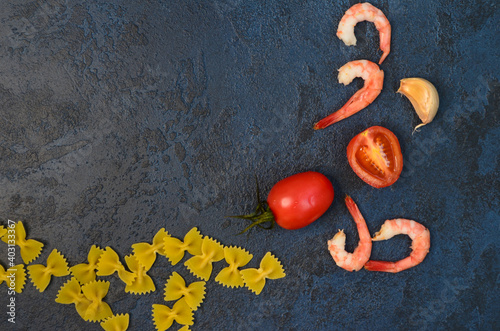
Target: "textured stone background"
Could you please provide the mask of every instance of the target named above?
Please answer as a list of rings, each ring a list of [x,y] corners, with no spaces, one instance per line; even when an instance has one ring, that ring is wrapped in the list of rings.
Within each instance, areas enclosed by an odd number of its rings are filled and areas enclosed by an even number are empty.
[[[161,227],[180,238],[193,226],[227,245],[239,245],[254,253],[253,268],[268,250],[281,260],[288,276],[268,283],[259,297],[244,289],[227,289],[210,280],[205,302],[195,314],[194,330],[444,329],[499,329],[498,255],[499,218],[499,49],[498,24],[500,17],[497,1],[449,1],[409,2],[398,0],[372,2],[386,13],[393,27],[392,52],[382,66],[386,76],[383,92],[369,108],[319,133],[312,130],[313,123],[341,106],[363,83],[359,79],[346,87],[337,83],[336,70],[348,61],[362,58],[379,61],[378,36],[373,24],[361,23],[356,28],[358,47],[346,47],[335,35],[338,21],[354,1],[148,1],[0,0],[0,211],[3,225],[8,219],[24,221],[29,237],[43,241],[46,247],[35,263],[44,263],[52,248],[62,251],[71,265],[84,262],[91,244],[113,247],[122,257],[130,253],[133,242],[149,241]],[[346,230],[350,251],[357,241],[356,229],[343,203],[344,194],[350,194],[358,204],[373,234],[387,218],[410,217],[429,227],[432,237],[431,253],[417,268],[393,275],[367,272],[349,273],[336,267],[326,248],[326,242],[340,227]],[[224,216],[249,212],[254,204],[254,173],[258,175],[264,194],[283,177],[306,170],[320,171],[332,180],[337,197],[328,212],[312,226],[296,231],[255,231],[249,236],[234,236],[245,224]],[[350,169],[344,152],[353,135],[374,124],[389,128],[399,137],[406,164],[401,179],[390,187],[378,190],[366,185]],[[53,279],[47,290],[41,294],[29,282],[17,301],[17,329],[22,330],[99,330],[99,325],[81,321],[73,307],[54,303],[59,288],[69,277]],[[151,304],[162,303],[163,285],[172,271],[178,271],[189,281],[194,280],[181,265],[173,267],[161,256],[150,272],[158,291],[141,297],[124,293],[124,285],[113,275],[107,300],[115,313],[130,313],[132,330],[152,329]],[[412,135],[412,128],[420,123],[408,100],[395,93],[402,77],[424,76],[436,85],[442,101],[434,122]],[[372,258],[396,260],[410,253],[408,237],[374,244]],[[0,329],[12,330],[0,308]],[[6,249],[1,245],[0,260],[6,266]],[[214,273],[225,265],[217,263]]]

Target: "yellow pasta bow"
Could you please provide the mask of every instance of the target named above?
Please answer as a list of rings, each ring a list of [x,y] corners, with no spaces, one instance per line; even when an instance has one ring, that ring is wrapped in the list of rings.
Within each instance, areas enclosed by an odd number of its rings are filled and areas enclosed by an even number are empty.
[[[138,294],[142,294],[150,292],[155,291],[155,286],[150,276],[146,272],[150,269],[148,269],[140,263],[136,256],[130,255],[125,257],[126,263],[129,269],[134,273],[135,277],[134,281],[130,285],[126,285],[125,292],[129,293]]]
[[[108,318],[104,321],[100,323],[101,327],[106,331],[124,331],[128,329],[129,323],[129,314],[117,314],[119,315],[114,315]]]
[[[132,245],[132,247],[134,254],[140,262],[143,265],[149,270],[152,266],[156,259],[156,254],[165,255],[164,250],[164,239],[170,236],[162,227],[154,237],[152,244],[146,243],[137,243]]]
[[[185,266],[196,276],[206,281],[209,279],[213,269],[212,262],[221,261],[224,257],[224,249],[222,245],[213,239],[208,237],[204,237],[202,241],[201,254],[196,256],[191,257],[190,259],[185,262]]]
[[[4,226],[0,225],[0,238],[2,238],[6,233],[7,235],[8,230]]]
[[[68,263],[62,254],[55,249],[51,253],[47,259],[47,266],[39,264],[27,266],[28,272],[32,281],[35,286],[40,292],[44,291],[50,282],[51,276],[60,277],[64,276],[69,275]]]
[[[74,304],[77,312],[84,319],[86,319],[86,314],[87,310],[92,302],[84,296],[81,290],[81,287],[78,281],[75,277],[73,277],[68,281],[61,287],[55,300],[57,303],[64,304]]]
[[[215,280],[225,286],[230,287],[240,287],[244,286],[244,282],[239,269],[238,268],[247,265],[252,258],[254,256],[242,248],[236,247],[224,247],[224,257],[229,266],[221,270],[217,276],[216,276]]]
[[[190,331],[189,326],[185,325],[186,326],[181,327],[178,331]]]
[[[205,288],[206,282],[202,281],[194,282],[187,286],[183,278],[177,272],[173,272],[169,279],[167,281],[165,288],[165,301],[171,301],[176,300],[182,297],[186,300],[186,302],[194,312],[198,308],[203,301],[205,297]]]
[[[162,331],[166,330],[172,325],[174,321],[182,325],[193,325],[193,312],[192,310],[184,299],[180,299],[170,308],[164,305],[156,304],[152,304],[153,310],[153,320],[157,330]]]
[[[173,237],[164,237],[164,252],[167,257],[170,261],[172,265],[177,264],[184,256],[185,251],[187,251],[192,255],[197,255],[201,254],[202,236],[195,226],[186,234],[183,241]]]
[[[284,269],[278,259],[269,252],[263,257],[260,263],[260,269],[250,268],[240,271],[245,284],[248,288],[256,294],[260,294],[265,284],[265,279],[276,279],[280,278],[285,277]]]
[[[62,304],[75,304],[75,307],[79,315],[86,321],[100,321],[109,317],[113,314],[108,304],[102,301],[108,291],[110,283],[106,281],[93,281],[84,285],[82,287],[74,276],[73,278],[64,284],[61,288],[55,301]]]
[[[105,251],[101,255],[101,256],[97,265],[97,270],[96,275],[101,276],[107,276],[117,272],[120,279],[127,285],[131,285],[133,282],[136,276],[134,273],[127,271],[121,262],[120,262],[118,254],[112,249],[110,247],[106,247]]]
[[[0,285],[5,281],[7,286],[9,290],[13,290],[18,293],[21,293],[25,284],[26,280],[26,274],[24,269],[24,265],[20,264],[12,267],[6,270],[0,264]]]
[[[88,258],[87,259],[89,263],[87,264],[84,263],[76,265],[70,268],[70,271],[82,285],[92,281],[96,280],[96,275],[95,271],[97,268],[97,264],[100,257],[104,251],[95,245],[93,245],[90,250],[88,254]]]
[[[106,295],[109,289],[110,283],[109,281],[93,281],[86,284],[81,287],[84,296],[91,302],[86,311],[84,319],[89,321],[96,322],[101,321],[113,315],[110,306],[106,302],[102,301]]]
[[[24,263],[27,264],[35,260],[39,256],[44,245],[40,242],[36,240],[32,239],[26,239],[26,232],[23,223],[20,221],[15,224],[14,229],[7,229],[7,233],[0,238],[5,242],[9,244],[13,242],[16,245],[20,247],[20,254],[22,258]]]

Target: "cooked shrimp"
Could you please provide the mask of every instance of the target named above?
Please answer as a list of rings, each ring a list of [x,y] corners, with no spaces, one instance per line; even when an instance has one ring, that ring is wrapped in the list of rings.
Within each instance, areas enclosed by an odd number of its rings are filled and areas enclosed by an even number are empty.
[[[412,220],[402,219],[396,219],[392,220],[387,220],[382,226],[380,231],[376,233],[374,238],[371,240],[376,241],[387,240],[398,234],[407,234],[412,240],[412,251],[409,256],[397,262],[379,261],[368,261],[365,266],[366,269],[372,271],[379,271],[395,273],[402,271],[420,264],[424,259],[429,251],[430,245],[430,234],[429,230],[419,223]]]
[[[349,62],[340,68],[338,76],[339,83],[346,85],[350,84],[354,78],[361,77],[365,81],[364,86],[353,95],[342,108],[321,120],[314,125],[314,130],[322,129],[327,127],[358,112],[366,107],[374,101],[380,93],[383,87],[384,72],[380,70],[377,64],[367,60],[358,60]]]
[[[368,3],[359,3],[356,4],[346,11],[339,24],[337,32],[337,35],[347,46],[356,45],[356,38],[354,32],[354,28],[357,23],[363,21],[369,21],[374,23],[376,28],[379,32],[380,44],[380,48],[383,52],[381,59],[379,60],[379,64],[381,64],[390,52],[391,32],[391,26],[388,20],[381,10]]]
[[[345,243],[346,237],[342,229],[332,239],[328,241],[328,248],[332,257],[338,266],[348,271],[359,271],[365,264],[368,261],[371,254],[372,243],[369,231],[365,221],[357,206],[350,196],[346,196],[345,201],[346,205],[356,224],[360,240],[356,248],[353,253],[348,253],[345,249]]]

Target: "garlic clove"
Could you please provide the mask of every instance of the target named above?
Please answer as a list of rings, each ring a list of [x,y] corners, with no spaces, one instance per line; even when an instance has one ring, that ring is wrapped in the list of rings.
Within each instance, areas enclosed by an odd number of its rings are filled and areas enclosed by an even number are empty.
[[[422,122],[422,123],[415,127],[415,130],[431,122],[436,115],[439,105],[439,98],[438,93],[434,85],[425,79],[421,78],[405,78],[400,81],[400,86],[397,92],[403,94],[409,99]]]

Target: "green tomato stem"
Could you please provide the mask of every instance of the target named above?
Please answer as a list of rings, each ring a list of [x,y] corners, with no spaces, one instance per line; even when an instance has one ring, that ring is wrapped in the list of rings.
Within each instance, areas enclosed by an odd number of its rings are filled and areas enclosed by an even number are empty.
[[[268,230],[273,228],[275,223],[275,218],[273,214],[266,201],[262,201],[260,198],[260,192],[257,178],[255,175],[256,183],[256,189],[257,205],[254,213],[250,214],[242,215],[230,216],[228,217],[243,219],[252,221],[253,222],[238,234],[242,234],[246,232],[256,226]],[[268,226],[264,226],[265,223],[269,223]]]

